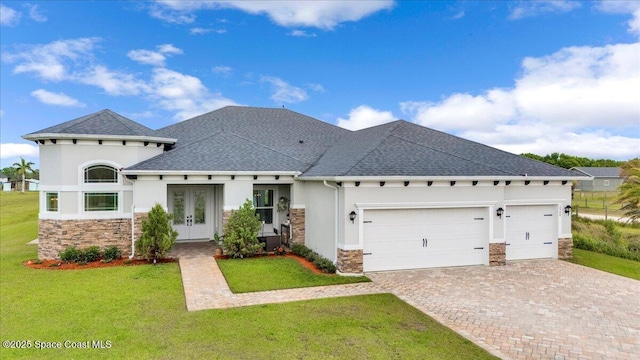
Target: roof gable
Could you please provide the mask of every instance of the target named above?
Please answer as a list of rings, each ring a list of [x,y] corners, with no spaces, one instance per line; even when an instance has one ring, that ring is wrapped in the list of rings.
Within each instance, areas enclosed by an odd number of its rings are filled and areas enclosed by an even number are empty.
[[[571,168],[590,176],[597,177],[608,177],[617,178],[621,177],[620,172],[621,174],[621,167],[575,167]]]

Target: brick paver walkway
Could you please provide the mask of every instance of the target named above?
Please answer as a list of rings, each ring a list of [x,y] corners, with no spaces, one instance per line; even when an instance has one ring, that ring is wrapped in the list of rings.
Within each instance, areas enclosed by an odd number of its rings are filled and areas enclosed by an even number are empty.
[[[640,282],[615,275],[557,260],[511,262],[505,267],[466,267],[371,273],[372,283],[365,283],[238,294],[232,294],[211,253],[214,249],[202,244],[199,248],[178,248],[187,310],[215,309],[343,296],[390,292],[497,356],[506,359],[640,359]]]
[[[410,304],[484,348],[498,350],[502,358],[525,359],[640,359],[640,281],[630,279],[562,261],[541,260],[533,261],[511,262],[505,267],[466,267],[375,273],[367,275],[375,282]]]

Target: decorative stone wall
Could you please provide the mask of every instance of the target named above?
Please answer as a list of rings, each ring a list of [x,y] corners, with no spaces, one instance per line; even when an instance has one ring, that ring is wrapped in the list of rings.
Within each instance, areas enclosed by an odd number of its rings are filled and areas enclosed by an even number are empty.
[[[123,257],[131,255],[131,218],[119,218],[114,219],[74,220],[60,220],[40,219],[39,224],[38,259],[55,259],[59,258],[58,253],[63,250],[68,246],[75,246],[79,248],[85,248],[91,246],[98,246],[102,249],[109,246],[116,246],[121,249]],[[141,235],[141,224],[142,218],[146,217],[147,213],[135,213],[135,219],[134,230],[136,239]]]
[[[344,250],[337,248],[337,270],[342,273],[363,273],[363,250]]]
[[[222,217],[222,224],[223,230],[226,225],[231,215],[232,211],[233,210],[223,210]]]
[[[558,241],[558,258],[561,259],[569,259],[573,257],[573,243],[572,238],[559,238]]]
[[[489,243],[489,266],[502,266],[506,265],[506,243]]]
[[[290,212],[291,234],[291,244],[305,244],[305,209],[295,208],[297,209],[291,208],[289,214]]]

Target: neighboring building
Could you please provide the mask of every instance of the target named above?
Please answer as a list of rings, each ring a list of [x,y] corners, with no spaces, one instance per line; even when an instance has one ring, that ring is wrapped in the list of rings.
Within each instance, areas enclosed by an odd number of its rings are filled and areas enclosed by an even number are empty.
[[[588,178],[579,173],[532,160],[401,120],[353,132],[289,110],[230,106],[154,131],[107,109],[23,136],[40,144],[40,171],[39,258],[54,258],[66,246],[117,245],[130,255],[131,241],[139,236],[141,220],[156,202],[174,214],[173,226],[179,233],[178,241],[208,241],[217,233],[222,234],[224,221],[247,199],[252,199],[268,235],[280,229],[282,223],[290,223],[291,243],[302,243],[337,263],[340,273],[462,265],[498,265],[516,259],[570,257],[572,249],[570,205],[572,181]],[[279,205],[289,203],[289,209],[279,209]]]
[[[4,176],[0,176],[0,183],[2,186],[2,191],[11,191],[11,183],[8,178],[9,177]]]
[[[575,167],[571,169],[576,170],[587,176],[592,177],[592,179],[586,180],[581,180],[577,182],[576,190],[583,191],[616,191],[619,185],[621,185],[623,180],[622,176],[620,175],[621,171],[621,167]]]

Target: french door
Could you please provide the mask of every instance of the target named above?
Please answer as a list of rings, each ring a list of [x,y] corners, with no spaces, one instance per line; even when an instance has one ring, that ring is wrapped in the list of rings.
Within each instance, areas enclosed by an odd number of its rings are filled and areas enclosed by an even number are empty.
[[[211,211],[212,191],[207,187],[203,187],[194,186],[190,187],[170,187],[168,192],[169,198],[169,209],[173,216],[173,227],[178,233],[178,240],[210,239],[212,226],[213,217]]]

